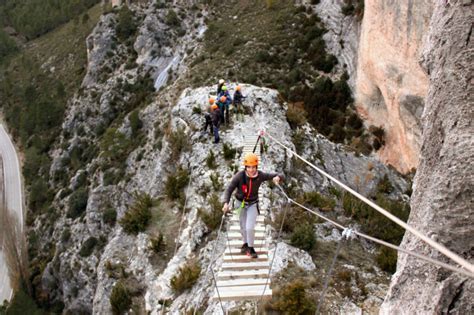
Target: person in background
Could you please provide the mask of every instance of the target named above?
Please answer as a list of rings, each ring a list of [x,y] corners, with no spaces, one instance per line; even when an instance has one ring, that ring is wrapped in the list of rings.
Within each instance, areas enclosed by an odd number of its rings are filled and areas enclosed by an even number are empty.
[[[209,106],[208,110],[206,110],[204,114],[205,122],[203,130],[205,135],[205,133],[207,132],[208,125],[209,126],[209,130],[212,135],[213,133],[213,127],[211,113],[211,108],[215,101],[213,97],[209,98]]]
[[[215,144],[219,143],[220,139],[219,134],[219,129],[221,118],[221,112],[220,114],[219,106],[215,104],[214,103],[211,107],[211,116],[213,128],[214,136],[214,142]]]
[[[239,117],[239,113],[241,118],[243,121],[243,113],[242,102],[246,97],[242,94],[240,85],[237,85],[233,96],[233,103],[234,111],[236,115],[236,117]]]
[[[222,87],[225,85],[225,81],[224,79],[220,79],[218,83],[217,90],[217,94],[219,98],[219,95],[221,92]]]

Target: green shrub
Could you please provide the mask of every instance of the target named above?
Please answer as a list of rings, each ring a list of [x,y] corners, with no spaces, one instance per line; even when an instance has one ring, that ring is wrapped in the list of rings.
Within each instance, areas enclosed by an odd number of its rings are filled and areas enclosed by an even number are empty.
[[[108,208],[103,212],[102,217],[104,223],[114,226],[116,222],[117,214],[116,210],[113,208]]]
[[[88,257],[93,251],[98,242],[97,238],[93,237],[89,237],[82,245],[80,250],[79,253],[82,257]]]
[[[225,160],[233,160],[235,156],[237,150],[234,148],[232,148],[230,144],[226,143],[224,143],[223,146],[223,155]]]
[[[202,109],[198,106],[194,106],[192,111],[194,115],[195,114],[199,114],[198,115],[202,114]]]
[[[189,171],[186,169],[179,168],[174,175],[169,174],[165,184],[165,192],[169,199],[176,200],[180,198],[184,198],[184,189],[187,185],[189,181]]]
[[[48,314],[48,313],[39,308],[36,304],[34,299],[27,294],[24,290],[20,288],[13,296],[12,300],[10,302],[6,302],[3,306],[0,303],[0,314],[10,315],[17,314],[40,315],[44,315]]]
[[[125,134],[122,133],[115,128],[108,128],[103,136],[100,147],[103,152],[102,156],[113,164],[123,163],[126,159],[133,148],[132,144],[132,140],[128,139]]]
[[[304,147],[304,137],[305,133],[301,129],[297,129],[293,134],[292,136],[292,140],[295,147],[296,152],[299,154],[301,153]]]
[[[213,169],[217,168],[216,158],[214,153],[211,149],[206,159],[206,164],[208,168]]]
[[[118,21],[116,27],[116,31],[117,37],[121,40],[125,40],[131,37],[136,33],[137,29],[137,25],[134,20],[134,16],[132,11],[128,8],[129,7],[125,5],[121,7],[121,8],[118,14]]]
[[[70,239],[71,235],[71,232],[69,228],[67,228],[62,232],[61,236],[61,240],[64,244],[66,242]]]
[[[291,128],[294,129],[305,124],[307,121],[307,114],[303,107],[302,103],[290,103],[287,110],[286,115],[288,123],[289,123]]]
[[[198,210],[198,214],[210,231],[216,230],[219,227],[222,216],[222,205],[217,194],[213,193],[209,199],[208,202],[211,208],[209,212],[201,208]]]
[[[378,193],[384,193],[388,194],[392,192],[394,189],[394,188],[389,179],[387,174],[383,174],[385,175],[381,178],[377,184],[376,189]]]
[[[178,274],[174,276],[171,280],[171,287],[176,294],[181,294],[186,290],[191,288],[197,281],[201,272],[201,268],[198,262],[190,262],[185,265],[179,269]]]
[[[114,286],[111,293],[110,298],[110,303],[112,307],[112,312],[116,315],[123,314],[129,310],[131,306],[132,302],[131,295],[129,290],[123,282],[123,281],[119,280]]]
[[[373,236],[394,244],[398,245],[402,240],[405,230],[355,197],[348,193],[343,194],[343,207],[346,215],[350,216],[362,225],[363,231]],[[379,194],[376,197],[374,202],[397,217],[406,222],[410,211],[408,204],[399,201],[386,199],[383,195]]]
[[[216,173],[214,173],[210,175],[210,179],[212,184],[213,189],[216,191],[220,191],[222,188],[222,184],[219,179],[219,175]]]
[[[165,18],[165,23],[170,26],[178,26],[180,25],[180,21],[179,18],[176,13],[173,9],[169,9],[167,14]]]
[[[132,112],[129,117],[130,125],[132,132],[132,137],[136,137],[143,126],[143,122],[140,120],[139,116],[139,112],[140,111],[136,110]]]
[[[280,290],[276,293],[274,298],[276,301],[271,303],[272,308],[285,314],[313,314],[316,308],[314,303],[311,298],[310,299],[306,293],[306,287],[302,280],[296,280],[286,285]]]
[[[320,208],[323,210],[328,211],[333,210],[335,206],[336,202],[334,199],[326,197],[317,192],[313,191],[315,192],[308,192],[304,193],[301,199],[302,199],[302,203],[306,203],[313,207]]]
[[[316,243],[316,240],[313,228],[311,224],[303,223],[296,227],[291,235],[290,240],[291,245],[307,251],[311,251]]]
[[[10,54],[15,53],[18,49],[18,48],[15,42],[12,38],[10,38],[8,34],[1,29],[0,30],[0,62],[1,64],[3,58]]]
[[[136,194],[136,199],[134,203],[119,222],[125,231],[129,234],[137,234],[145,231],[152,216],[151,209],[154,205],[155,201],[146,192],[141,194]]]
[[[337,187],[331,186],[329,188],[329,192],[338,199],[340,198],[342,193],[341,192]]]
[[[312,226],[316,221],[316,216],[303,209],[299,207],[290,207],[286,212],[286,217],[283,222],[284,214],[284,210],[280,211],[276,214],[273,224],[274,227],[278,232],[283,221],[282,231],[286,233],[291,233],[304,222]]]
[[[88,191],[86,188],[82,187],[76,191],[71,194],[69,201],[69,209],[67,213],[67,217],[74,219],[78,217],[86,210],[88,198]]]
[[[188,138],[183,128],[178,128],[176,132],[172,132],[169,136],[169,141],[171,148],[171,156],[170,156],[172,160],[176,160],[183,151],[188,150],[190,146]]]
[[[163,234],[160,234],[156,237],[154,237],[150,239],[151,244],[150,245],[150,249],[151,249],[156,253],[158,253],[162,251],[166,248],[166,244],[164,239]]]
[[[393,274],[396,270],[397,260],[397,254],[396,250],[384,246],[382,247],[381,247],[377,255],[376,260],[378,266],[383,270]]]

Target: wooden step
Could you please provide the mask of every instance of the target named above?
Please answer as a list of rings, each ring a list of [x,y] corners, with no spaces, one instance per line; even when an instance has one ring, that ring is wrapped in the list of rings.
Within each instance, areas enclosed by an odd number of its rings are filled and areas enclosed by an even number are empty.
[[[235,239],[239,240],[243,237],[242,236],[240,232],[230,232],[228,233],[228,237],[230,240],[234,240]],[[256,232],[254,238],[256,240],[261,240],[265,239],[265,234],[262,232]]]
[[[265,232],[266,229],[265,226],[261,225],[259,225],[255,227],[255,231],[258,232]],[[231,225],[229,229],[231,231],[241,232],[240,231],[240,225]]]
[[[272,294],[272,290],[270,288],[266,288],[264,292],[263,285],[262,288],[257,289],[254,291],[238,291],[234,290],[234,287],[219,288],[219,297],[215,290],[213,298],[214,301],[218,300],[227,301],[233,301],[252,300],[261,298],[263,292],[263,299],[271,298]]]
[[[247,262],[225,262],[221,265],[222,270],[251,270],[264,269],[268,269],[269,265],[268,261],[258,262],[260,261],[249,261]]]
[[[242,241],[240,240],[229,240],[231,241],[226,241],[227,246],[232,248],[236,248],[240,249],[242,246]],[[261,249],[261,248],[266,246],[266,242],[264,241],[262,242],[261,240],[260,242],[256,241],[254,244],[254,247],[257,252],[257,249]]]
[[[266,261],[268,260],[268,256],[265,254],[258,254],[258,252],[257,251],[258,257],[259,258],[252,258],[246,255],[240,254],[239,255],[233,254],[231,255],[230,253],[224,255],[224,262],[239,262],[258,261]]]
[[[252,270],[234,271],[236,270],[222,271],[218,272],[217,276],[217,280],[221,280],[242,279],[246,279],[267,278],[268,276],[268,269],[260,269],[256,270]]]
[[[247,257],[246,254],[244,254],[240,253],[240,248],[230,248],[232,249],[226,248],[225,253],[225,255],[229,255],[231,254],[234,256],[242,256]],[[264,247],[260,247],[262,248],[255,248],[256,252],[259,256],[268,253],[268,248]]]
[[[264,223],[264,216],[260,215],[256,217],[258,218],[257,219],[256,222],[259,223]],[[238,216],[234,215],[235,216],[232,216],[230,221],[233,222],[240,222]]]
[[[271,279],[262,278],[258,278],[260,279],[239,279],[233,280],[217,281],[217,285],[219,288],[224,287],[248,286],[257,285],[265,285],[267,282],[267,287],[269,288],[271,283]]]

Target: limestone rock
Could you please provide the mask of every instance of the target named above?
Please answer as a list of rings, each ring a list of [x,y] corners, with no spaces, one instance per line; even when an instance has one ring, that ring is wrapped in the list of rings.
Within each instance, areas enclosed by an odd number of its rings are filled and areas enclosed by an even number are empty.
[[[472,225],[473,211],[472,203],[474,152],[473,140],[474,128],[472,122],[474,116],[473,103],[474,87],[472,83],[474,48],[472,38],[472,24],[474,9],[471,2],[465,4],[461,1],[437,1],[429,29],[429,38],[423,52],[423,65],[429,75],[430,86],[422,119],[423,131],[420,165],[415,177],[413,197],[411,203],[412,210],[408,223],[473,263],[474,230]],[[404,313],[449,314],[469,314],[474,312],[474,281],[403,254],[399,254],[397,269],[382,308],[382,314]],[[407,232],[401,245],[406,248],[448,262],[446,258]]]

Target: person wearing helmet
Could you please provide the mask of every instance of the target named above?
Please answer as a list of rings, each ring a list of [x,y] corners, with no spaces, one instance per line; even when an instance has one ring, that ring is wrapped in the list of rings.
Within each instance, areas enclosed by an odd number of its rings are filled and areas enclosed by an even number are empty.
[[[239,113],[242,117],[242,102],[246,97],[242,94],[240,85],[237,85],[233,96],[233,101],[234,111],[237,117],[239,117]]]
[[[217,90],[217,94],[218,96],[221,92],[222,87],[225,85],[225,81],[224,79],[220,79],[218,83]]]
[[[205,122],[203,130],[204,131],[204,135],[207,131],[207,127],[209,126],[209,129],[212,136],[213,132],[213,127],[211,115],[211,108],[213,104],[214,106],[215,100],[213,97],[209,98],[209,106],[208,110],[204,113]]]
[[[215,104],[214,103],[211,107],[211,114],[212,124],[214,135],[214,142],[215,144],[219,143],[220,139],[219,134],[220,118],[221,114],[220,113],[219,106]]]
[[[224,105],[221,109],[222,113],[221,112],[222,117],[222,121],[220,122],[228,124],[230,123],[229,111],[229,107],[232,102],[232,98],[228,90],[227,86],[223,85],[225,86],[222,86],[221,93],[219,94],[218,95],[219,98],[222,98],[222,96],[225,96],[225,100]]]
[[[269,173],[258,170],[258,156],[253,153],[247,153],[243,161],[245,169],[234,175],[224,194],[224,198],[223,213],[229,212],[229,203],[232,193],[237,189],[235,197],[239,202],[239,208],[238,208],[240,220],[240,230],[242,235],[243,243],[240,251],[253,258],[259,258],[254,248],[254,241],[256,220],[259,213],[258,204],[258,191],[261,184],[265,181],[272,180],[277,184],[284,179],[284,176],[276,173]]]
[[[218,105],[220,112],[220,122],[222,123],[226,122],[225,121],[224,113],[227,101],[227,97],[223,95],[218,98],[217,106]]]

